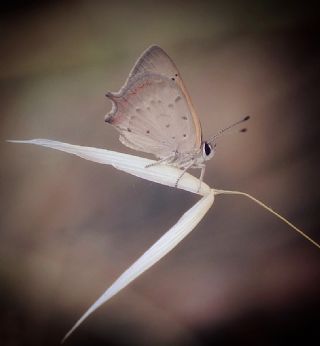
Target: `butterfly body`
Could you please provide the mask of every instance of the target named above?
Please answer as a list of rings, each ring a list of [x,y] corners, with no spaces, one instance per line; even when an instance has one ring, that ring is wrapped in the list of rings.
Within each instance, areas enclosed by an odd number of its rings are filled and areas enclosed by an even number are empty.
[[[177,182],[188,168],[201,168],[201,180],[204,173],[204,162],[212,157],[215,151],[211,144],[202,140],[202,134],[200,122],[192,104],[188,93],[177,68],[168,55],[159,46],[151,46],[142,55],[136,63],[123,87],[116,93],[109,92],[105,95],[112,101],[112,108],[104,120],[114,126],[120,133],[120,141],[125,145],[133,149],[155,155],[159,160],[156,164],[168,164],[183,169],[182,173]]]

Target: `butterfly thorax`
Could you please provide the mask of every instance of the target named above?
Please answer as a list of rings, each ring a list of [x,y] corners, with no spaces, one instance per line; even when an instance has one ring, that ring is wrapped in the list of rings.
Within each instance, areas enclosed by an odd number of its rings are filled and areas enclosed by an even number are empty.
[[[207,142],[203,141],[200,148],[196,149],[191,152],[182,153],[178,151],[172,153],[167,159],[163,158],[165,162],[170,164],[179,168],[192,167],[197,168],[202,166],[205,162],[213,157],[215,152],[214,146]]]

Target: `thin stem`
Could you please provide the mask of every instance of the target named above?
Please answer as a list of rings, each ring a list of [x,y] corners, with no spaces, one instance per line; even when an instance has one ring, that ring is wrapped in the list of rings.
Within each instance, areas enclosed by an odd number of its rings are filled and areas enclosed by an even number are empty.
[[[301,230],[294,225],[285,218],[266,205],[262,202],[250,195],[246,193],[238,191],[218,190],[214,189],[215,195],[223,194],[236,195],[241,195],[246,197],[252,200],[280,219],[291,227],[302,236],[309,241],[314,245],[320,249],[320,245]]]

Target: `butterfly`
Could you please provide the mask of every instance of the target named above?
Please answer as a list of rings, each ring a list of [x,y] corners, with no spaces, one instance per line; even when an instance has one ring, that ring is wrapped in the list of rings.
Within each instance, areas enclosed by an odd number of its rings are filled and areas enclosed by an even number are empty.
[[[248,117],[222,130],[208,141],[203,141],[200,121],[177,67],[164,50],[157,45],[153,45],[142,54],[133,67],[126,82],[118,92],[109,92],[105,95],[112,101],[112,110],[105,116],[105,121],[115,127],[120,133],[119,140],[126,146],[135,150],[155,155],[159,160],[147,167],[157,164],[168,164],[183,169],[175,184],[177,188],[180,179],[189,168],[201,168],[200,183],[203,179],[205,171],[205,162],[214,156],[216,144],[215,139],[224,131],[248,119]]]

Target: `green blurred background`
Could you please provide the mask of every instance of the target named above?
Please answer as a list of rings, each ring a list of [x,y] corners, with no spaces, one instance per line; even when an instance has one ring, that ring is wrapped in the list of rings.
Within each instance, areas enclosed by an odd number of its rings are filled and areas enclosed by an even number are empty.
[[[0,244],[1,322],[0,345],[57,345],[64,334],[112,281],[170,227],[198,200],[197,196],[141,180],[110,168],[47,149],[6,143],[6,139],[48,138],[78,144],[134,153],[119,142],[116,130],[104,123],[104,116],[110,109],[110,103],[103,95],[108,91],[118,91],[138,56],[151,44],[160,44],[178,65],[200,117],[205,138],[247,114],[252,116],[247,134],[225,136],[219,144],[215,158],[207,164],[205,181],[213,187],[246,191],[265,201],[319,241],[319,155],[320,17],[316,7],[302,3],[288,5],[274,1],[225,2],[172,1],[5,1],[1,3],[1,62],[0,66],[1,100],[1,235]],[[173,252],[91,316],[66,343],[70,345],[265,345],[310,344],[318,332],[319,318],[319,251],[279,221],[252,203],[239,197],[219,197],[201,224]]]

